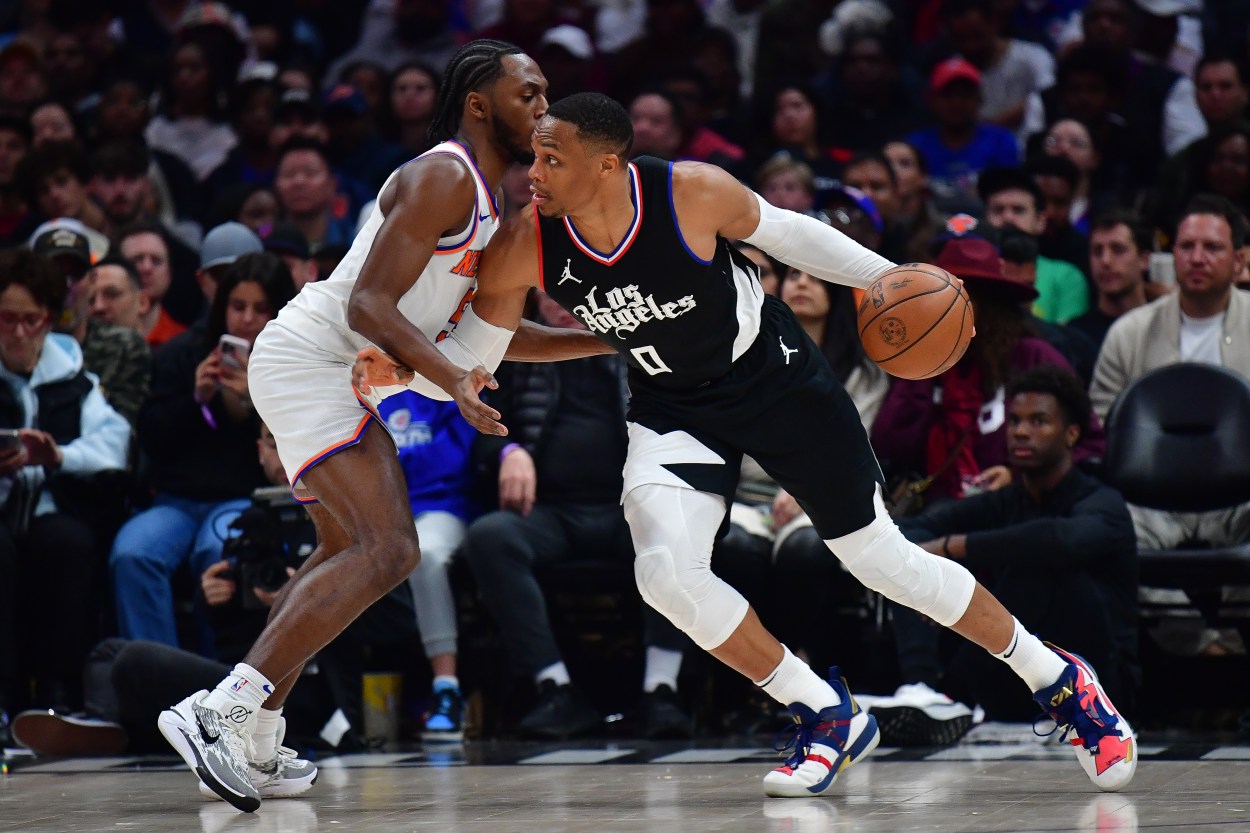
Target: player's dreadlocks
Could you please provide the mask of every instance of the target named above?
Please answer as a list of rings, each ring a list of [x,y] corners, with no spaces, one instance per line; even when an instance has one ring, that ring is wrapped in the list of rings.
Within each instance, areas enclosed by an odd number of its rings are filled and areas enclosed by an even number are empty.
[[[503,73],[502,59],[508,55],[523,54],[523,49],[513,44],[493,39],[479,39],[466,44],[458,50],[447,65],[440,87],[440,93],[435,112],[428,130],[430,140],[436,142],[450,139],[459,128],[465,100],[467,95],[498,79]]]

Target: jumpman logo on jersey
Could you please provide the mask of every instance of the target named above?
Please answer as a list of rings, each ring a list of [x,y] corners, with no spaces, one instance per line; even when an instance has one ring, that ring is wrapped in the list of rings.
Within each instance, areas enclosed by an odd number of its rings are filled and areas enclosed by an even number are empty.
[[[557,282],[557,286],[562,285],[567,280],[571,280],[581,285],[582,281],[571,274],[571,259],[566,259],[566,266],[559,281]]]
[[[790,362],[791,353],[792,354],[799,352],[798,348],[791,349],[786,346],[781,336],[779,336],[779,343],[785,357],[785,362],[787,366]]]

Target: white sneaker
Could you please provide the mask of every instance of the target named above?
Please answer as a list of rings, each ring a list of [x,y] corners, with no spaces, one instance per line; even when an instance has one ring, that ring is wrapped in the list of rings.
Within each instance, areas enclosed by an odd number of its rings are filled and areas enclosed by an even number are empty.
[[[251,735],[257,723],[257,707],[240,701],[228,701],[223,704],[223,711],[205,708],[202,703],[208,692],[201,690],[161,713],[157,722],[162,734],[204,784],[237,809],[244,812],[254,812],[260,806],[260,795],[249,776],[248,758],[252,756]]]
[[[972,711],[962,703],[958,703],[923,683],[901,685],[893,697],[874,698],[865,704],[878,721],[883,740],[888,746],[947,746],[955,743],[967,732],[972,723]]]
[[[286,727],[285,719],[280,717],[276,738],[276,750],[274,756],[266,762],[248,761],[248,776],[262,799],[278,799],[295,797],[307,792],[316,782],[319,772],[312,762],[299,758],[295,751],[282,745]],[[220,796],[201,781],[200,792],[207,798],[220,800]]]
[[[319,772],[312,762],[299,758],[294,750],[279,746],[274,758],[263,764],[249,763],[248,770],[249,779],[256,789],[261,799],[279,799],[296,797],[308,791],[316,782]],[[221,797],[202,781],[199,786],[201,794],[210,799],[221,800]]]

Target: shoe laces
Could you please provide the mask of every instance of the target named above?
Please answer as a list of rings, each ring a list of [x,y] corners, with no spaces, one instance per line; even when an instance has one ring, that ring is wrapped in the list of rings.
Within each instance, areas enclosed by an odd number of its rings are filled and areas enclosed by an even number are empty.
[[[273,758],[263,764],[253,764],[253,766],[268,774],[280,774],[288,764],[294,762],[298,757],[298,753],[294,750],[290,748],[282,746],[277,746],[275,750],[275,754]]]
[[[781,754],[790,753],[786,760],[786,765],[795,768],[805,761],[810,752],[815,725],[805,724],[796,717],[793,722],[781,730],[777,735],[773,744],[774,750]]]
[[[1059,731],[1059,742],[1067,742],[1069,736],[1074,732],[1079,737],[1084,748],[1093,753],[1097,753],[1100,740],[1104,737],[1118,734],[1119,717],[1111,713],[1103,706],[1101,697],[1089,697],[1090,707],[1082,706],[1079,692],[1075,692],[1053,710],[1048,710],[1034,719],[1032,732],[1039,737],[1048,737]],[[1047,732],[1038,731],[1038,720],[1051,719],[1055,725]]]
[[[232,753],[234,760],[250,761],[255,755],[255,749],[251,737],[226,725],[224,721],[218,721],[220,739]]]

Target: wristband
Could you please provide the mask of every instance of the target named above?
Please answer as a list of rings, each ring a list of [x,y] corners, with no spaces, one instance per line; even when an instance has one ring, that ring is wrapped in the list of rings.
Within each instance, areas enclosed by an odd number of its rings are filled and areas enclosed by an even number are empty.
[[[949,558],[951,557],[949,550],[950,534],[944,537],[942,544],[942,553],[944,557]]]
[[[498,460],[501,465],[505,458],[511,453],[516,450],[523,450],[523,446],[521,444],[513,442],[505,445],[499,454]]]

